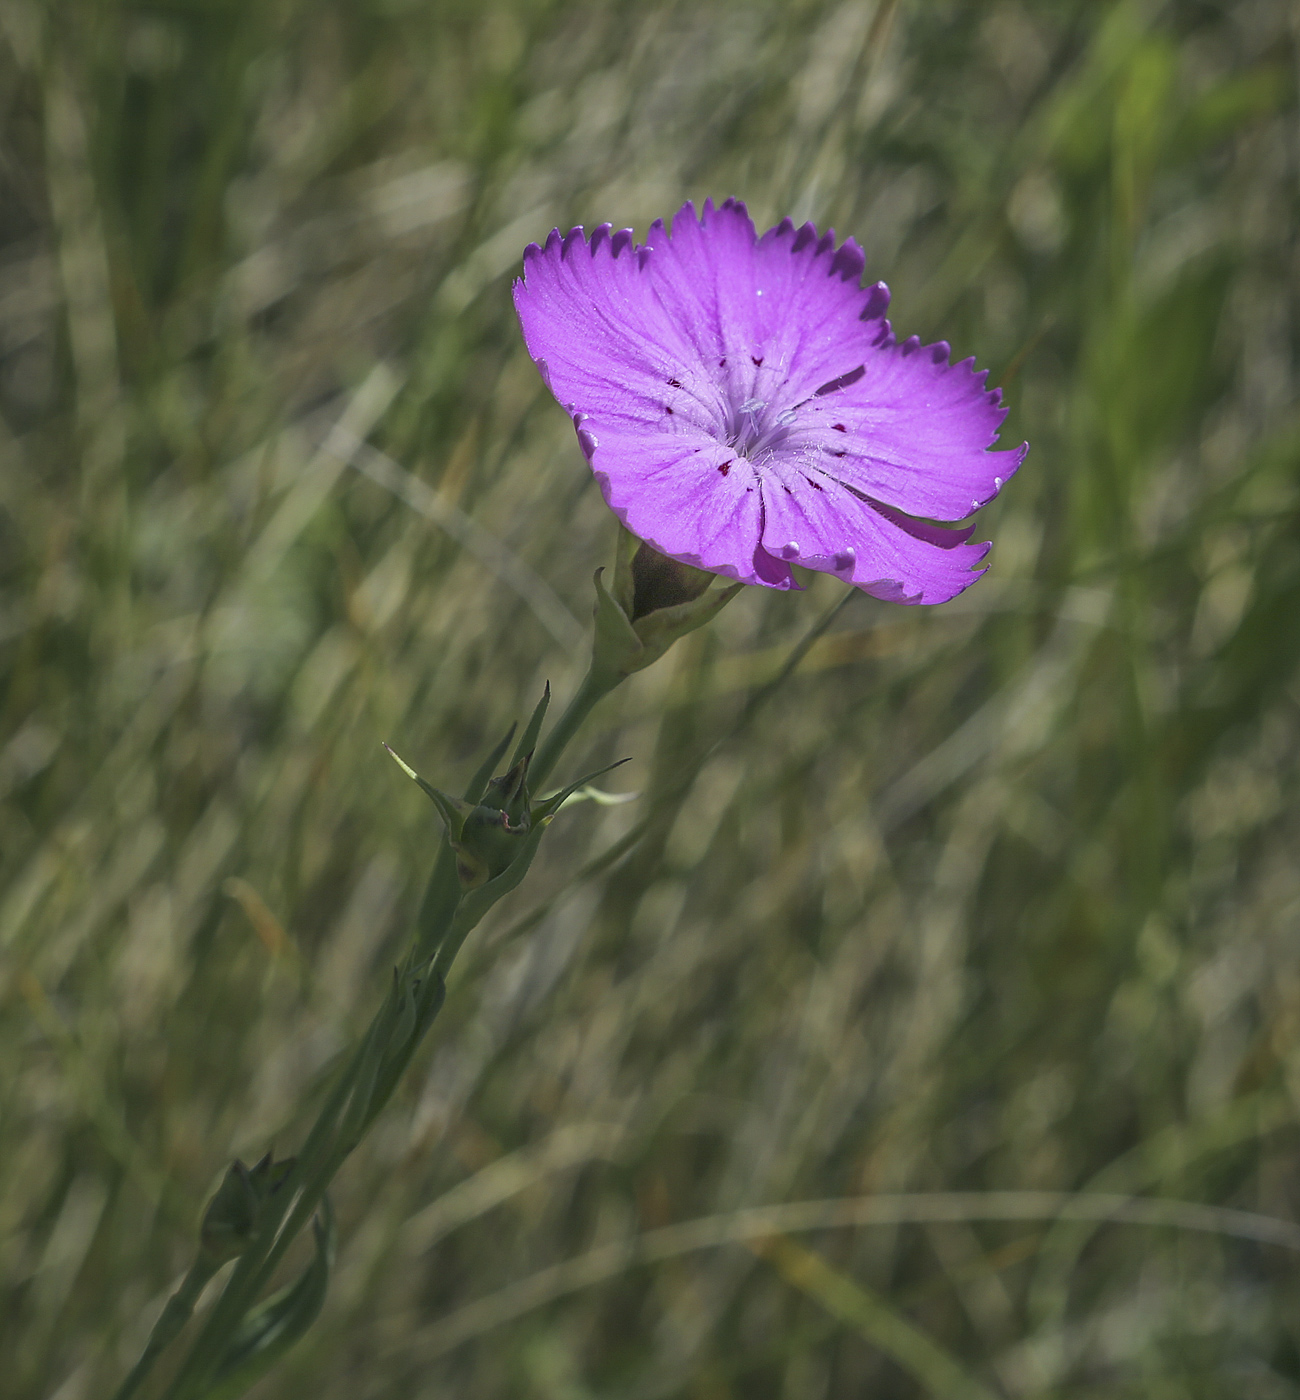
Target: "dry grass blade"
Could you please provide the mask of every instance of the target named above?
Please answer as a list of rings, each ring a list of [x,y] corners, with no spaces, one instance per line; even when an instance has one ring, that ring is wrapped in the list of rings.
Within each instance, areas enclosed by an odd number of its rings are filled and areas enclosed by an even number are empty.
[[[545,628],[568,653],[580,652],[587,640],[587,632],[547,583],[509,548],[453,504],[446,501],[390,457],[369,445],[340,425],[335,425],[325,439],[322,448],[384,487],[456,541],[525,601]]]
[[[857,1330],[864,1339],[895,1361],[919,1383],[925,1393],[939,1400],[995,1400],[994,1392],[975,1379],[944,1350],[880,1296],[829,1265],[821,1256],[780,1235],[753,1242],[756,1254],[768,1261],[785,1281],[811,1298],[839,1321]]]
[[[831,1201],[812,1201],[749,1209],[668,1226],[594,1249],[581,1256],[550,1267],[458,1309],[423,1331],[412,1343],[412,1353],[424,1363],[535,1310],[632,1270],[695,1252],[739,1244],[747,1245],[788,1234],[836,1229],[980,1221],[1085,1221],[1193,1231],[1267,1244],[1300,1253],[1300,1225],[1275,1218],[1183,1201],[1045,1192],[996,1192],[988,1193],[921,1193]]]

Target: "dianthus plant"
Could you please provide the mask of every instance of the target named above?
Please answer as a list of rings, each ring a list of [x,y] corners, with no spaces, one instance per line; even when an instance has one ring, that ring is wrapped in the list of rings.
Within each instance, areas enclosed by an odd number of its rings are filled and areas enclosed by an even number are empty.
[[[601,697],[711,617],[745,585],[797,588],[793,565],[828,573],[882,600],[909,604],[942,604],[976,580],[989,545],[970,543],[971,525],[950,528],[993,498],[1027,451],[990,451],[1006,412],[970,359],[952,366],[947,344],[897,339],[884,315],[890,295],[882,282],[861,286],[865,256],[855,243],[785,221],[758,237],[743,205],[731,200],[653,224],[643,245],[603,224],[588,239],[579,227],[528,247],[514,297],[528,351],[576,427],[578,442],[610,507],[624,527],[609,588],[597,572],[594,640],[590,672],[544,740],[545,696],[517,744],[508,733],[458,795],[441,791],[400,763],[431,797],[444,830],[407,953],[368,1030],[339,1067],[313,1126],[294,1157],[232,1164],[205,1214],[196,1263],[158,1321],[142,1357],[118,1390],[117,1400],[133,1396],[158,1358],[183,1331],[205,1286],[232,1260],[235,1266],[165,1391],[165,1400],[227,1400],[244,1392],[310,1325],[323,1303],[334,1248],[327,1187],[391,1096],[443,1003],[446,973],[466,937],[496,902],[524,880],[544,831],[582,781],[541,794],[566,748]],[[263,1299],[287,1248],[309,1223],[315,1238],[315,1256],[296,1281]]]

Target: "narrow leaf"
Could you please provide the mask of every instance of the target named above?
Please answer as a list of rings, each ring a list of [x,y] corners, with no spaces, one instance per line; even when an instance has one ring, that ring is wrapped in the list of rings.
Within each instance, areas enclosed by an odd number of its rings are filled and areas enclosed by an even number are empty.
[[[615,806],[624,805],[640,798],[643,794],[637,790],[621,793],[613,793],[591,786],[584,786],[576,790],[563,802],[558,810],[586,801],[591,801],[601,806]]]
[[[389,1051],[398,1049],[404,1045],[414,1031],[417,1017],[414,990],[409,983],[405,986],[401,1008],[395,1025],[389,1039]]]
[[[534,805],[533,810],[533,821],[543,820],[558,811],[568,798],[597,778],[631,760],[625,758],[586,775]]]
[[[471,779],[464,795],[466,803],[474,804],[480,802],[490,780],[512,741],[517,726],[512,724],[509,730],[484,760]]]
[[[527,726],[514,752],[511,762],[512,769],[527,756],[531,755],[535,749],[544,719],[549,706],[551,695],[549,680],[545,685],[543,695],[535,708]]]
[[[213,1387],[206,1392],[205,1400],[234,1400],[248,1389],[304,1335],[319,1314],[325,1299],[336,1246],[336,1230],[332,1208],[326,1196],[313,1223],[316,1253],[310,1265],[293,1284],[269,1298],[243,1318],[217,1368]]]
[[[447,826],[452,840],[459,840],[459,830],[472,804],[466,804],[455,798],[441,792],[424,779],[392,749],[385,741],[382,746],[398,764],[404,772],[431,798]]]

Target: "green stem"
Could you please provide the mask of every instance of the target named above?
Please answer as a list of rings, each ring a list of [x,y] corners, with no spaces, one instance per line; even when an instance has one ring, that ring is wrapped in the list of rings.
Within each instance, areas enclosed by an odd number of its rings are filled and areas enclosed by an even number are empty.
[[[390,996],[379,1009],[308,1135],[292,1172],[266,1206],[256,1239],[244,1255],[166,1394],[168,1400],[195,1400],[203,1394],[235,1327],[262,1290],[292,1242],[310,1220],[335,1175],[357,1142],[339,1140],[367,1054],[376,1052],[392,1033],[398,1009]],[[421,992],[421,1015],[417,1032],[398,1054],[399,1067],[404,1069],[437,1014],[432,1002],[433,971]],[[391,1065],[377,1076],[363,1126],[368,1126],[394,1092],[401,1075]],[[442,929],[429,928],[430,941],[437,947],[450,928],[450,917]],[[441,861],[430,880],[430,893],[438,904],[436,888],[443,870]]]
[[[339,1113],[335,1131],[323,1142],[317,1162],[308,1161],[301,1188],[283,1225],[267,1247],[248,1281],[249,1302],[253,1301],[267,1284],[287,1249],[313,1216],[333,1178],[362,1136],[361,1126],[376,1094],[378,1066],[373,1076],[362,1074],[346,1104]],[[390,996],[380,1009],[362,1045],[361,1061],[372,1055],[381,1059],[397,1017],[397,1007]],[[360,1103],[357,1098],[363,1091],[368,1102]]]
[[[599,701],[614,689],[625,677],[606,671],[597,671],[593,665],[563,713],[540,746],[530,764],[529,785],[534,792],[540,792],[569,743]]]
[[[595,878],[634,848],[662,815],[665,808],[682,797],[696,781],[706,765],[725,744],[734,742],[757,712],[789,679],[816,642],[857,595],[849,588],[838,601],[830,606],[791,651],[777,674],[749,695],[740,712],[724,733],[713,740],[694,763],[682,770],[676,779],[653,797],[649,810],[620,838],[581,869],[563,889],[568,890]],[[504,945],[528,931],[550,913],[556,903],[556,895],[537,906],[508,929],[500,940]]]
[[[380,1068],[369,1092],[370,1101],[353,1116],[351,1104],[369,1054],[383,1053],[397,1018],[393,998],[386,998],[318,1116],[288,1178],[265,1206],[255,1239],[239,1261],[219,1299],[166,1392],[166,1400],[198,1400],[207,1389],[235,1328],[263,1289],[294,1239],[310,1220],[335,1175],[392,1093],[441,1006],[432,999],[465,937],[477,919],[456,918],[461,893],[451,850],[445,846],[433,868],[419,911],[415,941],[402,972],[429,963],[416,1031]],[[596,704],[620,683],[623,676],[593,667],[533,758],[530,776],[535,790],[539,790]],[[193,1271],[155,1329],[145,1353],[114,1400],[129,1400],[160,1352],[180,1333],[210,1272],[189,1292]]]
[[[182,1400],[186,1396],[202,1394],[203,1383],[218,1362],[231,1334],[255,1298],[263,1266],[280,1238],[286,1234],[280,1227],[295,1197],[318,1175],[322,1155],[328,1161],[328,1151],[362,1068],[364,1055],[372,1039],[376,1023],[387,1013],[390,998],[386,998],[367,1034],[352,1055],[301,1148],[295,1166],[275,1194],[265,1203],[256,1238],[243,1254],[185,1360],[166,1391],[166,1400]]]
[[[445,995],[445,986],[439,974],[430,969],[418,1000],[415,1028],[404,1044],[398,1045],[381,1067],[369,1110],[362,1129],[362,1137],[390,1099],[430,1027],[440,1012]]]
[[[221,1266],[222,1262],[203,1250],[177,1290],[168,1301],[150,1334],[145,1350],[113,1396],[113,1400],[130,1400],[150,1373],[158,1357],[179,1334],[191,1316],[204,1287]]]
[[[408,960],[411,966],[416,966],[430,959],[437,951],[440,943],[451,925],[461,893],[454,855],[445,835],[417,913],[415,942]]]

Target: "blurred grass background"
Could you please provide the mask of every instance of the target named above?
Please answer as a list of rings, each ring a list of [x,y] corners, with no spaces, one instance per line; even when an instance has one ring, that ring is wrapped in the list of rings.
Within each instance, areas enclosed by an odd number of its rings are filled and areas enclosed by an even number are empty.
[[[556,827],[528,884],[478,932],[413,1077],[336,1186],[343,1244],[325,1316],[260,1397],[551,1397],[1291,1397],[1300,1395],[1300,1294],[1293,1255],[1209,1233],[970,1222],[838,1230],[695,1251],[580,1286],[590,1253],[663,1226],[761,1203],[895,1191],[1085,1189],[1164,1194],[1294,1218],[1300,1209],[1300,876],[1295,802],[1300,741],[1300,422],[1297,418],[1297,17],[1287,0],[1179,3],[491,0],[3,0],[0,27],[0,1333],[5,1396],[82,1400],[117,1383],[191,1252],[196,1213],[232,1155],[293,1148],[300,1105],[377,1002],[430,864],[434,813],[378,748],[386,738],[427,776],[452,786],[550,679],[563,699],[580,676],[592,570],[611,555],[613,522],[520,344],[508,295],[523,245],[558,224],[646,224],[689,198],[744,196],[761,228],[788,213],[856,236],[894,292],[894,324],[989,365],[1011,408],[1003,441],[1034,444],[1024,471],[985,518],[994,569],[962,599],[934,613],[856,600],[774,701],[737,732],[738,712],[839,588],[819,577],[802,596],[749,593],[604,706],[572,762],[633,756],[613,784],[644,795],[626,807],[580,806]],[[650,834],[612,870],[575,877],[648,809]]]

